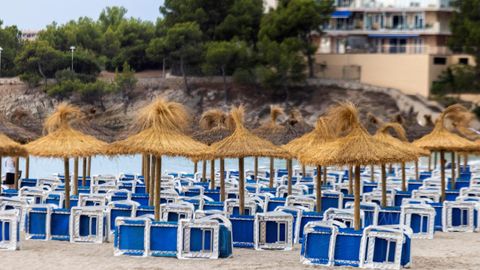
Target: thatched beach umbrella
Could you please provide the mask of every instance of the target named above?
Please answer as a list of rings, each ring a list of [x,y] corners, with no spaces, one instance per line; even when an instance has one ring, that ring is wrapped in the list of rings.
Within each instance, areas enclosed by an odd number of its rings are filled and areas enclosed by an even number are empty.
[[[462,137],[447,130],[446,126],[446,120],[452,115],[459,113],[467,112],[468,110],[464,107],[458,104],[446,108],[439,117],[432,132],[421,138],[413,142],[415,146],[432,151],[436,151],[440,152],[441,187],[442,202],[445,198],[445,191],[446,187],[445,178],[445,151],[456,152],[471,152],[478,151],[479,147],[474,143]],[[455,181],[453,176],[451,180],[453,189]],[[452,170],[454,170],[454,166],[452,166]]]
[[[70,208],[70,183],[69,158],[82,157],[87,157],[102,154],[106,145],[107,144],[91,136],[82,133],[71,126],[72,123],[81,119],[83,115],[79,108],[65,103],[61,103],[50,117],[47,118],[44,124],[44,129],[47,134],[40,138],[27,144],[26,148],[30,155],[42,157],[55,158],[63,158],[64,162],[65,176],[65,207]],[[74,194],[77,194],[77,179],[74,179]]]
[[[309,155],[309,152],[319,147],[323,144],[329,141],[332,141],[335,137],[333,132],[328,121],[325,117],[322,117],[317,120],[316,126],[314,130],[302,136],[291,141],[282,147],[285,149],[298,159],[301,154],[305,154]],[[321,185],[322,187],[321,173],[322,169],[320,165],[317,165],[316,192],[316,206],[317,212],[321,212]],[[323,181],[327,181],[326,180],[325,176]]]
[[[289,152],[275,145],[269,141],[261,138],[255,135],[246,129],[243,123],[244,109],[242,106],[232,110],[231,115],[235,125],[235,130],[230,136],[212,145],[212,156],[219,158],[238,158],[239,162],[239,185],[240,213],[244,215],[244,203],[245,199],[244,192],[244,157],[261,157],[290,158]]]
[[[259,127],[253,130],[252,132],[259,137],[269,141],[278,146],[283,145],[287,143],[293,139],[297,137],[296,133],[292,126],[288,125],[280,125],[278,122],[278,118],[283,115],[285,115],[284,109],[277,105],[270,105],[270,119]],[[289,185],[288,193],[291,194],[292,168],[292,160],[288,159],[287,161],[288,179]],[[269,184],[271,189],[273,187],[274,177],[274,158],[270,156],[270,182]],[[254,170],[254,174],[257,178],[258,168],[258,159],[259,158],[255,157]]]
[[[11,139],[7,136],[1,133],[0,134],[0,177],[1,179],[2,172],[1,170],[2,166],[1,161],[1,157],[6,156],[14,156],[12,157],[26,156],[28,155],[26,150],[25,147],[15,141]],[[19,173],[16,173],[15,177],[15,186],[17,189],[17,174]],[[18,163],[17,162],[16,166],[18,172]],[[0,184],[0,193],[1,191],[1,182]]]
[[[195,140],[186,135],[182,131],[187,125],[189,116],[184,106],[175,102],[168,102],[163,99],[159,98],[139,112],[138,121],[142,128],[140,132],[123,140],[112,143],[109,147],[108,155],[125,155],[142,154],[153,155],[155,158],[155,188],[150,188],[154,193],[155,219],[160,220],[160,208],[161,176],[162,156],[170,156],[175,157],[180,156],[194,159],[205,158],[208,148],[206,145]],[[150,193],[151,197],[154,194]]]
[[[225,115],[227,114],[221,110],[217,109],[211,109],[202,114],[200,121],[200,127],[202,130],[193,134],[193,138],[199,141],[208,145],[211,145],[216,142],[220,141],[225,138],[232,134],[232,129],[228,125],[227,120],[229,116]],[[221,189],[225,188],[224,182],[225,178],[225,169],[224,160],[223,157],[220,161],[220,185]],[[213,158],[210,162],[211,166],[211,176],[210,189],[215,189],[215,161]],[[203,172],[206,173],[206,167],[204,161]],[[221,201],[226,200],[222,196]],[[206,174],[201,177],[206,178]]]
[[[374,164],[394,163],[415,160],[417,156],[413,155],[387,143],[380,141],[368,134],[367,130],[361,125],[358,114],[358,111],[352,103],[344,103],[339,106],[333,108],[329,110],[328,115],[332,124],[336,125],[336,131],[346,130],[350,126],[348,134],[333,141],[323,144],[314,151],[314,153],[300,155],[300,159],[303,163],[315,165],[321,165],[325,166],[332,165],[351,165],[355,167],[355,183],[354,220],[354,226],[356,230],[360,229],[360,166]]]
[[[409,143],[407,138],[406,133],[402,126],[398,123],[386,123],[379,128],[374,136],[377,139],[381,141],[397,147],[410,152],[414,155],[422,156],[431,154],[428,150],[426,150],[416,147]],[[385,164],[381,164],[381,175],[382,197],[382,206],[386,207],[386,168]],[[406,186],[405,162],[401,162],[402,174],[402,191],[406,191],[407,187]],[[394,130],[398,138],[393,137],[389,132],[390,128]],[[416,163],[416,171],[418,171],[418,163]]]

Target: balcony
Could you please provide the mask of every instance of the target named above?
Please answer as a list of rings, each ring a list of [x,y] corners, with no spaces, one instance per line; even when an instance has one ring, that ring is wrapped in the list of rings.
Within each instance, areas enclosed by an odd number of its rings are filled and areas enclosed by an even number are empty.
[[[436,22],[432,24],[427,23],[423,25],[406,24],[402,24],[394,25],[389,24],[382,26],[378,24],[365,25],[363,28],[363,22],[361,23],[351,23],[328,25],[322,29],[333,36],[337,34],[342,35],[348,34],[357,35],[365,35],[382,33],[383,34],[412,34],[423,35],[421,34],[434,35],[439,34],[446,35],[450,35],[451,33],[447,26],[442,26],[441,22]]]

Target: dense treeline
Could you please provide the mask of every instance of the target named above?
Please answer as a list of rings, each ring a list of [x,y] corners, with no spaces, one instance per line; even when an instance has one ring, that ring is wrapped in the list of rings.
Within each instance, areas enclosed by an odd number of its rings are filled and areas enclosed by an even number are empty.
[[[133,71],[164,68],[177,75],[183,76],[187,93],[189,89],[187,75],[211,75],[232,76],[238,83],[251,84],[259,83],[266,87],[287,93],[287,85],[314,75],[314,63],[313,56],[317,48],[312,41],[312,35],[321,34],[321,28],[333,10],[332,0],[280,0],[277,9],[264,13],[263,0],[165,0],[164,5],[159,8],[160,16],[156,23],[126,17],[127,9],[120,7],[111,7],[104,9],[96,20],[85,17],[60,25],[54,22],[40,32],[37,40],[30,42],[21,42],[19,30],[15,26],[3,27],[0,23],[0,45],[3,49],[1,68],[3,76],[19,75],[23,80],[34,86],[44,80],[46,92],[62,98],[76,91],[92,99],[112,91],[121,91],[128,99],[128,88],[134,84]],[[116,71],[116,78],[112,85],[97,82],[96,78],[101,70]],[[73,72],[71,68],[71,46],[75,46]],[[55,78],[57,83],[50,86],[45,85],[49,78]],[[225,82],[224,87],[226,100],[228,100],[228,90]]]

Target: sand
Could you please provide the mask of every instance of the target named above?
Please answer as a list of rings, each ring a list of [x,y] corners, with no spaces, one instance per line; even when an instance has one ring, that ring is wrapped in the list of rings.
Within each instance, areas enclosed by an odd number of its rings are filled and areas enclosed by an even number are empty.
[[[243,249],[234,249],[234,257],[229,259],[215,260],[178,260],[174,258],[156,258],[114,257],[112,244],[71,244],[67,242],[53,241],[46,242],[38,241],[23,241],[21,250],[14,252],[2,252],[0,256],[0,269],[46,269],[50,270],[59,269],[68,269],[91,270],[100,269],[111,270],[132,269],[136,270],[151,269],[163,269],[167,270],[190,269],[200,270],[227,269],[231,270],[260,269],[314,269],[314,267],[302,265],[299,261],[299,245],[291,252],[274,251],[258,251]],[[475,233],[437,233],[434,240],[414,240],[412,245],[413,263],[411,269],[480,269],[480,235]],[[333,269],[353,269],[336,267]]]

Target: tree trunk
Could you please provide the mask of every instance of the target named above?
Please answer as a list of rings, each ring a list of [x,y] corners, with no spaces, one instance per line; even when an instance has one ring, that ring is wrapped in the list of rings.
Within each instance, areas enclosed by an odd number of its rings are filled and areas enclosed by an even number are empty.
[[[244,215],[245,213],[244,205],[245,203],[245,191],[244,174],[245,176],[244,167],[244,158],[239,158],[239,205],[240,215]]]
[[[68,209],[70,208],[70,181],[69,176],[70,172],[69,167],[69,160],[68,158],[64,158],[64,165],[65,191],[65,208]]]
[[[355,169],[355,178],[354,197],[354,228],[355,230],[359,230],[361,229],[360,218],[360,172],[360,166],[356,164]]]
[[[374,169],[374,165],[372,165],[370,166],[371,174],[371,181],[372,183],[375,182],[375,178],[374,171],[375,167]]]
[[[75,157],[74,160],[73,185],[73,195],[78,195],[78,181],[79,163],[79,158],[77,157]]]
[[[184,63],[184,58],[182,57],[180,58],[180,62],[181,72],[183,77],[185,89],[187,95],[190,96],[190,90],[188,84],[188,82],[185,70]]]
[[[317,166],[317,174],[316,181],[317,179],[316,190],[316,211],[319,213],[323,212],[322,211],[322,184],[321,175],[320,170],[321,172],[321,166]]]
[[[165,80],[166,77],[166,59],[167,58],[163,57],[162,62],[162,75]]]
[[[220,197],[222,202],[226,200],[225,196],[225,163],[223,158],[221,158],[220,161]]]
[[[160,221],[160,211],[161,191],[161,171],[162,163],[161,156],[156,156],[155,159],[155,197],[154,206],[155,204],[154,210],[155,221]]]

